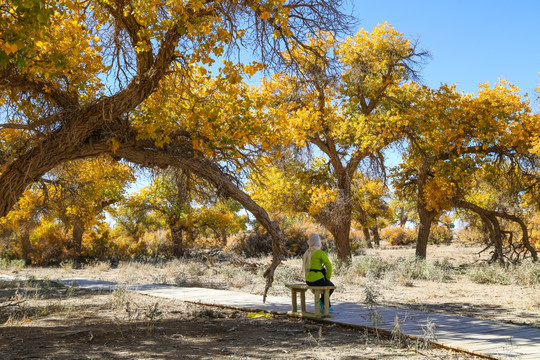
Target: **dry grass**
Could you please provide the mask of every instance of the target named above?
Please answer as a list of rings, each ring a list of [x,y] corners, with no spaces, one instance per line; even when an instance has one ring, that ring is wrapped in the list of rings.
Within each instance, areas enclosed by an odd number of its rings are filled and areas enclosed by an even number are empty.
[[[480,248],[452,246],[431,246],[428,250],[428,261],[414,261],[414,249],[410,247],[398,248],[369,249],[363,254],[355,256],[349,266],[335,269],[332,281],[339,287],[332,298],[337,301],[365,302],[366,286],[376,289],[379,304],[458,314],[540,326],[540,264],[526,262],[521,265],[501,268],[497,265],[489,265],[483,262],[484,258],[478,255]],[[230,253],[194,254],[192,258],[153,263],[131,262],[120,262],[117,268],[111,268],[105,263],[96,263],[80,269],[74,269],[68,266],[52,269],[43,268],[5,267],[3,272],[7,272],[50,279],[76,277],[88,277],[128,284],[145,284],[154,283],[181,286],[195,286],[222,289],[229,289],[262,295],[265,283],[263,272],[270,263],[270,257],[245,259]],[[284,284],[292,282],[303,282],[300,258],[291,258],[284,261],[276,270],[274,284],[268,295],[289,296]],[[329,254],[335,264],[335,256]]]

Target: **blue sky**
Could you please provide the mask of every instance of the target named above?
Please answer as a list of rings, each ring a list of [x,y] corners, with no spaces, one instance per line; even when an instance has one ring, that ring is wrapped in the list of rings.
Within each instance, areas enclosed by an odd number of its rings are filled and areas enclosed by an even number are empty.
[[[458,89],[467,92],[476,92],[478,84],[488,81],[493,84],[500,78],[506,79],[521,89],[523,93],[527,92],[532,95],[535,89],[540,83],[540,7],[539,0],[468,0],[441,1],[437,0],[386,0],[384,1],[350,1],[354,6],[353,15],[360,20],[359,26],[369,31],[379,23],[386,21],[410,39],[419,39],[420,48],[430,51],[432,57],[421,72],[424,83],[431,87],[438,87],[441,83],[456,84]]]

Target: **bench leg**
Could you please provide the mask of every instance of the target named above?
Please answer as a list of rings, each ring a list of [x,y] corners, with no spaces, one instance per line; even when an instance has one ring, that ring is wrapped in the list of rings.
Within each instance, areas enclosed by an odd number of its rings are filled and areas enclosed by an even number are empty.
[[[329,291],[331,290],[325,290],[324,293],[324,315],[327,316],[330,314],[329,299]]]
[[[301,309],[302,313],[305,313],[306,311],[306,304],[305,295],[305,291],[302,291],[300,295],[301,301]]]
[[[297,312],[297,294],[296,290],[292,289],[292,312],[295,313]]]
[[[314,312],[316,316],[321,316],[320,303],[321,290],[314,290],[314,299],[315,307],[314,305],[315,310]]]

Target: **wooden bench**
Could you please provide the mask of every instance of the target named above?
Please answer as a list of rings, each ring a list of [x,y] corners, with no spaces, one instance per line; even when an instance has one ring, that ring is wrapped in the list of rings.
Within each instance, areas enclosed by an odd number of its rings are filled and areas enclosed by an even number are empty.
[[[333,317],[330,313],[329,306],[329,300],[330,290],[335,288],[335,286],[309,286],[306,284],[286,284],[285,286],[291,289],[292,303],[292,311],[288,312],[290,314],[295,316],[316,318]],[[305,294],[307,290],[311,290],[314,294],[314,312],[308,312],[306,309],[306,305]],[[320,299],[322,294],[324,294],[324,312],[321,314],[320,305]],[[297,294],[300,293],[300,311],[298,311],[297,302]]]

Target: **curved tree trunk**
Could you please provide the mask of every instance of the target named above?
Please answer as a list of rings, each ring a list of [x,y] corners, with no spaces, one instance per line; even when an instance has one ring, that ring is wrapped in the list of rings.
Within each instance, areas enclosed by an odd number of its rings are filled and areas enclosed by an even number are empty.
[[[180,29],[173,27],[165,36],[161,47],[154,59],[151,52],[146,53],[142,52],[137,55],[137,64],[138,72],[127,87],[116,94],[109,97],[104,97],[88,105],[79,105],[76,100],[68,98],[71,94],[64,94],[63,101],[55,105],[65,108],[47,119],[46,123],[57,129],[49,133],[26,151],[18,154],[17,158],[7,165],[0,175],[0,217],[4,216],[9,212],[28,186],[40,179],[44,174],[66,161],[77,159],[75,153],[80,153],[80,147],[86,143],[90,143],[97,132],[106,132],[122,122],[122,117],[141,103],[156,89],[160,80],[164,77],[174,58],[175,43],[180,36]]]
[[[504,257],[502,241],[502,234],[497,217],[509,220],[518,223],[522,231],[522,242],[525,247],[530,253],[534,261],[538,261],[538,255],[535,249],[530,245],[528,230],[523,220],[517,216],[495,211],[486,210],[474,204],[458,199],[453,199],[453,204],[454,206],[470,210],[478,214],[483,220],[488,225],[488,228],[493,228],[493,234],[490,233],[490,238],[495,248],[495,256],[494,260],[498,260],[499,262],[504,261]]]
[[[137,140],[135,134],[131,134],[113,155],[121,157],[128,161],[145,166],[166,168],[170,166],[177,167],[190,171],[194,174],[214,184],[218,191],[239,202],[247,210],[252,213],[255,217],[268,232],[272,239],[273,256],[271,264],[264,274],[267,281],[262,301],[266,300],[267,293],[273,282],[275,269],[281,263],[283,250],[282,235],[277,221],[272,221],[267,212],[254,201],[236,184],[233,178],[223,172],[216,163],[208,160],[202,155],[195,156],[193,150],[190,145],[169,146],[168,148],[158,148],[150,141]]]

